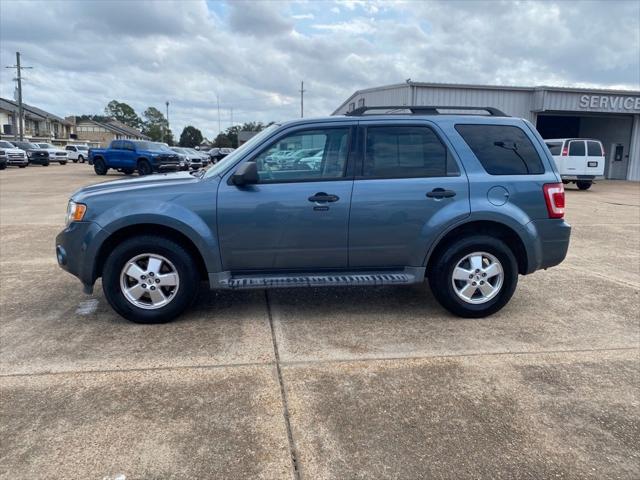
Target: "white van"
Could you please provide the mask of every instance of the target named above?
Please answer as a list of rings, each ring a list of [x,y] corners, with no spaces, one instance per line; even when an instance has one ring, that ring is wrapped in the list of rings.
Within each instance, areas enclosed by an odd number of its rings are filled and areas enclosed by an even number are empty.
[[[586,190],[590,188],[594,180],[598,178],[603,178],[605,166],[605,154],[601,141],[593,139],[566,138],[564,139],[546,139],[544,140],[554,159],[558,170],[564,183],[575,183],[580,190]]]

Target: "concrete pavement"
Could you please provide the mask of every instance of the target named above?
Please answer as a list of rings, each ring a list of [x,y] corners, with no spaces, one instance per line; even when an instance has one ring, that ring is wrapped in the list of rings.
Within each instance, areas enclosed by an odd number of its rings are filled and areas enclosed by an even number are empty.
[[[56,266],[52,239],[61,228],[68,196],[80,186],[123,176],[96,177],[86,164],[4,170],[0,175],[0,478],[327,478],[640,478],[639,342],[640,338],[640,183],[600,182],[587,192],[567,188],[567,218],[574,227],[569,257],[560,267],[522,277],[511,304],[490,319],[468,320],[453,317],[436,304],[427,287],[233,292],[201,292],[196,306],[179,320],[166,325],[142,326],[126,322],[110,310],[97,283],[94,296],[83,295],[79,282]]]

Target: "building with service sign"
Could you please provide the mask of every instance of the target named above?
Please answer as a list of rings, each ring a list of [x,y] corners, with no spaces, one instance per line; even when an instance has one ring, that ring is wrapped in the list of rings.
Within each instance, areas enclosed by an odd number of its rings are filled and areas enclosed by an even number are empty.
[[[606,159],[605,174],[607,178],[618,179],[640,180],[640,91],[631,91],[551,87],[515,87],[408,82],[356,91],[334,111],[334,115],[343,114],[362,106],[417,106],[421,105],[452,106],[494,107],[509,115],[524,118],[532,122],[544,138],[594,138],[600,140],[605,147]]]

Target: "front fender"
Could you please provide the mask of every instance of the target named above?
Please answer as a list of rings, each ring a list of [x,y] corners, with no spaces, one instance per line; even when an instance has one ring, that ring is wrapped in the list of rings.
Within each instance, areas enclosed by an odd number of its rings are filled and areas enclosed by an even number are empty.
[[[154,234],[153,225],[158,225],[175,230],[189,238],[196,247],[204,260],[207,272],[216,272],[221,270],[221,263],[219,255],[219,247],[216,232],[209,227],[209,223],[215,226],[215,218],[204,220],[196,211],[172,201],[168,202],[133,204],[125,202],[107,210],[94,219],[110,236],[119,230],[127,227],[146,224],[150,225],[147,233]],[[206,209],[207,212],[215,212],[215,204]]]

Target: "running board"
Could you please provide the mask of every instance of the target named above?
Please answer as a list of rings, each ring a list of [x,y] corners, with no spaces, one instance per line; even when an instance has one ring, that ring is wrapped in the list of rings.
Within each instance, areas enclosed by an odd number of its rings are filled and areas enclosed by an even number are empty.
[[[212,288],[231,289],[256,289],[277,288],[312,287],[367,286],[394,285],[405,285],[423,282],[425,268],[407,268],[399,271],[346,272],[312,273],[303,273],[260,275],[242,275],[238,274],[232,275],[228,272],[210,275],[210,283]]]

